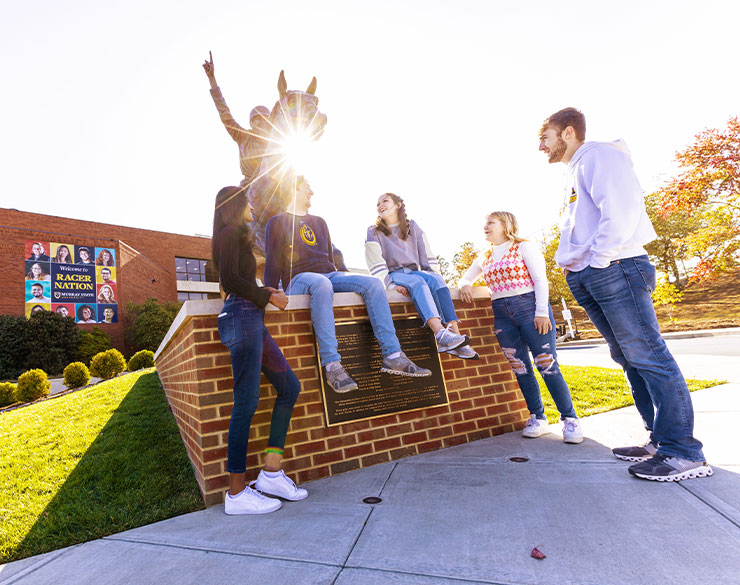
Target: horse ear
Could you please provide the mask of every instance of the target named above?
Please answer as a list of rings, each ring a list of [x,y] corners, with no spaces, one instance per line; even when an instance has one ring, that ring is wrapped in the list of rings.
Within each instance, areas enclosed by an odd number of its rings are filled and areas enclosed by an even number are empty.
[[[317,85],[317,80],[315,76],[314,76],[306,91],[306,93],[313,95],[315,95],[315,93]]]
[[[284,98],[287,92],[287,83],[284,74],[284,70],[281,70],[279,77],[278,84],[278,88],[279,94],[281,99]]]

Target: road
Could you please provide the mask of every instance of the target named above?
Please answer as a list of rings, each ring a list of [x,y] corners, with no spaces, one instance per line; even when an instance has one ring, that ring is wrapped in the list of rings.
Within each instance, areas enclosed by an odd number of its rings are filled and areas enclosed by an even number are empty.
[[[740,383],[740,335],[724,335],[715,337],[701,337],[686,339],[668,339],[667,344],[678,363],[685,377],[701,379],[718,379]],[[558,347],[558,358],[561,364],[568,365],[597,366],[615,368],[619,366],[611,360],[606,344],[598,344],[567,347],[567,343],[564,347]]]

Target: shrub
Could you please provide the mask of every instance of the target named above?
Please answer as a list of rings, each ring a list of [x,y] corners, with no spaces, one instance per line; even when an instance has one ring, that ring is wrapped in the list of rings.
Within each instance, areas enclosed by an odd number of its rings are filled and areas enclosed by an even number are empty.
[[[138,350],[145,349],[156,351],[183,303],[175,302],[167,302],[159,303],[156,299],[148,298],[143,304],[127,303],[126,307],[127,323],[125,334],[129,344]]]
[[[26,357],[24,349],[27,324],[27,319],[23,316],[0,315],[0,379],[16,379],[24,370],[23,365]]]
[[[12,383],[8,382],[0,382],[0,408],[14,403],[16,400],[16,385]]]
[[[80,335],[80,340],[77,349],[77,359],[85,365],[89,365],[93,356],[111,348],[111,344],[109,336],[98,326],[94,326],[90,332],[82,331]]]
[[[72,318],[48,311],[32,314],[27,323],[25,334],[25,342],[23,348],[25,355],[23,366],[24,370],[39,368],[52,375],[61,374],[65,366],[75,360],[80,337],[80,330]]]
[[[154,352],[147,350],[141,350],[132,356],[128,363],[128,369],[133,372],[137,370],[154,366]]]
[[[25,402],[30,402],[35,400],[40,397],[48,395],[51,385],[47,378],[47,374],[42,369],[33,369],[24,373],[19,377],[16,392],[16,397],[18,401]]]
[[[93,376],[105,379],[109,379],[114,377],[123,372],[126,368],[126,361],[121,352],[115,349],[109,349],[109,350],[99,353],[92,358],[90,365],[90,371]]]
[[[81,362],[72,362],[64,369],[63,378],[64,384],[69,388],[79,388],[88,384],[90,380],[90,373],[86,365]]]

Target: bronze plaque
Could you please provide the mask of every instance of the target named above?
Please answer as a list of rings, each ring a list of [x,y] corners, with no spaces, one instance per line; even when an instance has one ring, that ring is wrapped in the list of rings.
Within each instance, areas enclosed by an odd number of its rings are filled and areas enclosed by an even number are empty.
[[[394,319],[395,330],[403,351],[412,362],[433,372],[430,377],[408,377],[379,372],[382,360],[380,350],[369,320],[336,323],[336,331],[339,352],[342,358],[342,365],[359,386],[358,390],[345,393],[338,393],[326,383],[323,367],[320,373],[324,407],[328,426],[395,413],[448,404],[448,399],[439,356],[434,338],[430,330],[423,327],[419,317]]]

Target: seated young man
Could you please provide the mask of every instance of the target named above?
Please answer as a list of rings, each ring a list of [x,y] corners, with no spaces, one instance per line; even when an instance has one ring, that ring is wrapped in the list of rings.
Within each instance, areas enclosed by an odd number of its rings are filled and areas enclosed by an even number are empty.
[[[321,363],[326,371],[327,380],[334,390],[341,393],[357,389],[357,385],[342,367],[336,338],[333,305],[333,292],[356,292],[362,296],[383,357],[381,371],[395,375],[421,377],[432,375],[430,370],[419,367],[408,359],[402,351],[395,330],[384,286],[380,280],[371,276],[338,271],[334,261],[331,240],[326,222],[320,217],[308,214],[313,193],[304,178],[299,176],[296,181],[295,195],[287,211],[273,217],[266,226],[266,246],[265,285],[277,288],[280,282],[288,295],[309,294],[311,314],[318,345]]]

